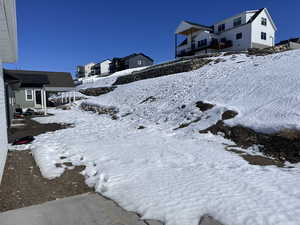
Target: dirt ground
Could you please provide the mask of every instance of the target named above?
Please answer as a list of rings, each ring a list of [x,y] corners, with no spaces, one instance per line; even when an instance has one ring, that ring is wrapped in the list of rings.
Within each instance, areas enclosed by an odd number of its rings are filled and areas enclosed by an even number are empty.
[[[0,212],[11,210],[24,207],[38,204],[57,199],[81,194],[94,191],[85,184],[83,176],[78,173],[84,169],[84,167],[77,167],[73,170],[67,170],[61,177],[51,180],[43,178],[32,156],[30,151],[14,151],[8,153],[7,161],[0,188]],[[25,126],[19,126],[13,127],[10,131],[10,141],[13,141],[14,139],[30,135],[34,136],[35,135],[68,127],[67,125],[53,124],[40,124],[28,118],[22,121]]]
[[[59,124],[55,123],[47,124],[41,124],[31,119],[31,117],[25,117],[24,119],[14,120],[12,126],[9,130],[8,133],[9,139],[9,143],[11,143],[17,138],[19,138],[27,136],[36,136],[40,134],[57,130],[67,128],[71,126],[70,124]]]

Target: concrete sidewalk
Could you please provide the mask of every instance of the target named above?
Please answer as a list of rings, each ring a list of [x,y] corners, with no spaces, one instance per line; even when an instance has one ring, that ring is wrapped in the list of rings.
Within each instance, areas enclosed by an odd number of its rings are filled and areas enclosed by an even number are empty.
[[[0,214],[0,225],[164,225],[157,221],[149,221],[151,220],[144,221],[139,218],[137,214],[130,212],[124,210],[111,200],[105,198],[97,194],[91,193],[49,202],[42,204],[10,211]],[[200,220],[199,225],[223,225],[206,214]]]
[[[85,194],[77,196],[55,201],[50,202],[43,204],[10,211],[0,214],[0,224],[3,225],[162,225],[161,223],[154,221],[143,221],[134,213],[125,211],[112,201],[105,198],[97,194]]]

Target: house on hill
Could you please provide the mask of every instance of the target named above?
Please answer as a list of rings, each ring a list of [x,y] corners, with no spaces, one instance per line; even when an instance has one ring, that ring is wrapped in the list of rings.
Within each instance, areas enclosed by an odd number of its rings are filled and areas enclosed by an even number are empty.
[[[103,61],[96,64],[92,67],[92,73],[93,75],[102,76],[106,76],[110,74],[110,69],[109,71],[111,60],[107,59]]]
[[[115,72],[133,68],[143,67],[153,65],[154,61],[153,59],[146,55],[142,53],[135,53],[128,56],[121,58],[113,58],[110,64],[110,73],[115,73]]]
[[[247,50],[250,48],[263,48],[275,46],[275,35],[277,28],[270,14],[266,8],[258,10],[245,11],[216,23],[211,26],[207,26],[187,21],[182,21],[177,28],[175,34],[176,57],[190,56],[198,54],[212,53],[220,51],[242,51]],[[181,35],[186,38],[178,45],[177,35]]]
[[[47,106],[51,106],[51,102],[47,99],[52,95],[61,92],[68,92],[74,90],[75,87],[74,82],[70,73],[62,72],[35,71],[19,70],[4,70],[5,77],[6,76],[12,77],[19,81],[18,87],[14,88],[15,108],[20,108],[24,109],[27,108],[44,109],[46,110]]]

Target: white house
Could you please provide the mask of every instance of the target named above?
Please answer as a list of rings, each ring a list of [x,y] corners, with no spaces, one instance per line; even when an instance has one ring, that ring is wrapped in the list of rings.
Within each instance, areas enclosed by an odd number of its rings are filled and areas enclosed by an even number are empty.
[[[17,58],[17,39],[16,16],[16,7],[15,0],[0,0],[0,183],[1,180],[5,164],[7,153],[7,130],[6,101],[5,94],[6,90],[3,76],[3,71],[2,62],[9,63],[16,62]]]
[[[271,16],[266,8],[256,10],[246,11],[216,23],[211,26],[206,26],[186,21],[182,21],[177,28],[175,33],[176,51],[176,57],[179,57],[207,53],[211,53],[219,51],[240,51],[247,50],[250,48],[263,48],[270,47],[275,45],[275,33],[277,30],[276,26],[273,21]],[[185,36],[185,40],[178,45],[177,42],[177,35],[181,35]]]
[[[101,76],[105,76],[109,74],[110,74],[110,66],[111,60],[108,59],[103,61],[100,63],[101,70],[100,68],[100,74]]]
[[[97,63],[92,62],[90,63],[89,63],[85,65],[84,66],[85,76],[86,78],[93,75],[92,73],[93,71],[93,66]]]

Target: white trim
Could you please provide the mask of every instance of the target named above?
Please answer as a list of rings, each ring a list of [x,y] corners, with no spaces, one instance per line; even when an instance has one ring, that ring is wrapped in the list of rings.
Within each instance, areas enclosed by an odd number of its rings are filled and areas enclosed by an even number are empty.
[[[35,94],[33,89],[26,89],[24,90],[25,92],[25,99],[26,101],[30,101],[30,102],[34,101]],[[31,91],[31,93],[32,99],[28,99],[27,92],[27,91]]]

